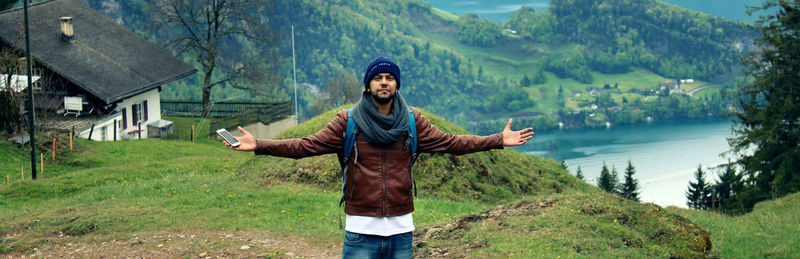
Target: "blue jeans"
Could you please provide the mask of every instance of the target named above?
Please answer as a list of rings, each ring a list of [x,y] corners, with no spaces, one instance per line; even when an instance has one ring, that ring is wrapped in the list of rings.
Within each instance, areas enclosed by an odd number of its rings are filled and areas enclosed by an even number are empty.
[[[413,237],[412,232],[398,234],[386,237],[382,236],[360,234],[346,231],[343,246],[342,258],[412,258],[412,249]]]

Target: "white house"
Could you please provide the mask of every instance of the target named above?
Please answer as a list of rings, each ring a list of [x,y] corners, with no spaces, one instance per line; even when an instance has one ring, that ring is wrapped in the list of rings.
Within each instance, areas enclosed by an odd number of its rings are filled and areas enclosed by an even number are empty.
[[[149,136],[150,125],[165,125],[161,120],[160,91],[163,84],[183,78],[196,72],[194,68],[158,46],[142,38],[78,0],[53,0],[31,4],[28,9],[30,34],[31,55],[35,65],[33,70],[38,77],[39,89],[34,87],[35,103],[38,109],[49,109],[60,115],[50,117],[57,122],[43,127],[67,128],[57,118],[71,122],[78,136],[98,140],[132,139]],[[23,9],[0,12],[0,47],[10,47],[20,50],[25,48],[24,41],[19,40],[18,24],[24,24]]]
[[[91,139],[101,141],[114,140],[117,133],[116,139],[132,139],[147,138],[150,134],[148,125],[161,120],[160,97],[158,89],[154,89],[144,93],[133,96],[120,102],[117,107],[116,112],[92,124],[93,127],[85,127],[77,131],[77,137],[89,138],[91,134]]]

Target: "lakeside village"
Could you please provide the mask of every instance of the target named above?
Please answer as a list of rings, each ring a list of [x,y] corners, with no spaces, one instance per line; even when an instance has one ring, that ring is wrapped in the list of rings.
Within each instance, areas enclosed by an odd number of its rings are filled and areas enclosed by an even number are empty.
[[[618,84],[611,85],[607,84],[601,87],[593,85],[586,86],[584,91],[578,89],[570,91],[570,98],[564,98],[563,87],[559,87],[559,97],[558,104],[561,108],[561,121],[557,122],[558,128],[603,127],[609,127],[613,124],[648,122],[658,119],[679,118],[700,118],[713,116],[731,108],[718,93],[700,95],[696,98],[691,98],[699,91],[710,88],[722,88],[724,84],[708,84],[702,85],[693,79],[680,79],[661,82],[657,86],[647,89],[630,88],[626,90],[620,89]]]

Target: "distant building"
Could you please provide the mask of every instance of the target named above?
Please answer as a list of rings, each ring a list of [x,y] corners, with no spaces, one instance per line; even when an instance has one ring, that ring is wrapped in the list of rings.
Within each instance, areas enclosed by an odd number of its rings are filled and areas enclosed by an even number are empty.
[[[599,95],[600,93],[600,89],[598,87],[594,86],[589,86],[585,88],[587,89],[586,90],[587,94],[592,95]]]
[[[670,94],[683,94],[687,93],[681,88],[679,84],[674,81],[666,81],[668,82],[664,82],[660,83],[660,91],[666,92]]]
[[[681,79],[680,82],[681,84],[685,84],[694,83],[694,80],[692,79]]]
[[[517,31],[513,29],[514,28],[509,25],[505,30],[507,32],[513,34],[517,34]]]
[[[27,75],[16,75],[18,74],[11,75],[10,83],[10,87],[6,86],[6,83],[9,82],[8,75],[6,74],[0,74],[0,89],[10,89],[11,91],[19,93],[26,89],[28,85],[27,79]],[[31,80],[34,85],[34,89],[36,89],[37,82],[40,76],[35,75],[31,75]]]
[[[572,92],[574,97],[581,97],[582,93],[580,90],[573,90]]]
[[[102,140],[148,137],[148,125],[162,126],[160,102],[161,85],[192,75],[197,70],[160,47],[142,38],[94,10],[79,0],[53,0],[31,4],[28,9],[30,33],[31,53],[35,66],[32,72],[40,78],[33,87],[37,108],[45,108],[71,116],[51,116],[58,118],[73,118],[69,122],[41,126],[46,127],[74,129],[80,137]],[[24,24],[22,8],[0,12],[0,47],[9,47],[20,51],[25,49],[25,43],[20,37],[19,24]],[[81,123],[73,123],[82,119]]]
[[[663,82],[659,84],[660,90],[672,90],[680,87],[678,85],[675,81],[666,81],[668,82]]]
[[[677,88],[675,89],[670,89],[669,92],[670,95],[675,94],[686,94],[685,90],[684,90],[681,88]]]

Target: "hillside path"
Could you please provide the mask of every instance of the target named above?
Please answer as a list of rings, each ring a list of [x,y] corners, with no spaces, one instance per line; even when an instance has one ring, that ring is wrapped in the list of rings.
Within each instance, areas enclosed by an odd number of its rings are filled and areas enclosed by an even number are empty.
[[[687,93],[689,96],[693,96],[694,93],[701,90],[709,88],[717,87],[721,87],[724,85],[717,83],[713,84],[710,84],[702,86],[699,87],[692,90]]]
[[[79,237],[72,237],[62,235],[50,238],[40,246],[30,251],[24,252],[17,251],[1,256],[3,258],[341,258],[341,244],[320,244],[294,236],[288,236],[277,234],[238,231],[234,232],[201,232],[178,231],[150,234],[142,234],[130,238],[104,241],[110,237],[91,235]]]

